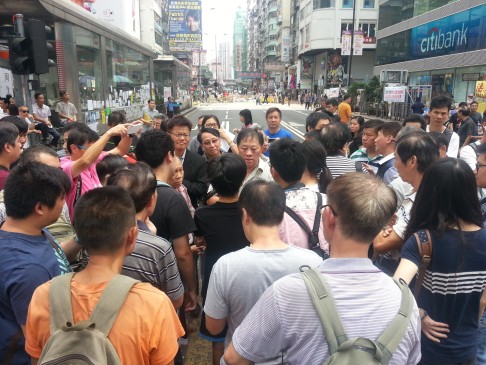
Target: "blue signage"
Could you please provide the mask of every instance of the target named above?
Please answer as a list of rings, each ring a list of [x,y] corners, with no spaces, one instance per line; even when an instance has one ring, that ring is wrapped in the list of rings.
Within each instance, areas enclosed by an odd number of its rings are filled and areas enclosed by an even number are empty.
[[[411,59],[417,59],[472,51],[486,48],[486,9],[486,5],[481,5],[453,15],[413,28],[411,33],[410,48],[410,55]]]

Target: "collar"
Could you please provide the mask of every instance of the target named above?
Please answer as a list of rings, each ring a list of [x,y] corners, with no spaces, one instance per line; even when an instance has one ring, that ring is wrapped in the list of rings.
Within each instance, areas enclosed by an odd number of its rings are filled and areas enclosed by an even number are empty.
[[[320,272],[331,273],[358,273],[368,272],[379,273],[380,271],[372,262],[369,258],[330,258],[323,261],[319,266]]]
[[[384,157],[379,161],[378,160],[378,164],[382,165],[383,164],[393,159],[394,157],[394,153],[392,153]]]
[[[185,149],[183,154],[180,158],[180,159],[183,164],[186,155],[187,149]]]

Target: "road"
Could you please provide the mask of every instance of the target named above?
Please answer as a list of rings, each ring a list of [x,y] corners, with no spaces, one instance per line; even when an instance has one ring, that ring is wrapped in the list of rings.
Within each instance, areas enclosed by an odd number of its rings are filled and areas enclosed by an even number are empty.
[[[290,106],[278,104],[266,104],[258,106],[254,103],[244,102],[238,102],[234,103],[220,103],[204,104],[200,106],[195,110],[185,115],[196,126],[198,116],[206,114],[212,114],[217,116],[221,123],[227,122],[229,126],[227,130],[231,131],[235,128],[241,128],[242,124],[239,119],[239,111],[243,109],[250,109],[253,117],[253,121],[266,129],[267,125],[265,119],[265,113],[268,108],[273,107],[278,107],[282,112],[282,120],[281,127],[292,133],[297,140],[303,141],[305,132],[305,119],[311,112],[296,104]],[[196,133],[194,128],[193,133]]]

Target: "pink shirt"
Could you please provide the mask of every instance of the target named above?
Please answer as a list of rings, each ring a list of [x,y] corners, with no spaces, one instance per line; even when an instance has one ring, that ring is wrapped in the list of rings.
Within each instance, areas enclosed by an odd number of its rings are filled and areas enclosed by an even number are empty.
[[[71,188],[66,196],[66,202],[68,206],[71,222],[73,222],[74,214],[74,206],[79,177],[81,177],[81,185],[80,196],[89,191],[93,189],[101,186],[96,170],[96,166],[98,162],[104,159],[108,154],[107,152],[102,152],[96,161],[89,168],[85,170],[77,177],[72,177],[72,166],[74,163],[69,156],[61,159],[61,167],[63,171],[67,174],[71,182]]]

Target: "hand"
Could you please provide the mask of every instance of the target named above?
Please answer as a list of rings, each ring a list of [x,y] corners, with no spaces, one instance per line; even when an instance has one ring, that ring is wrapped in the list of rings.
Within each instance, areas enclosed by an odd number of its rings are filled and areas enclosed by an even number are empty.
[[[390,227],[385,227],[387,228],[383,228],[382,233],[383,231],[383,237],[388,237],[391,233],[394,230]]]
[[[448,337],[448,333],[450,332],[448,324],[439,322],[436,322],[430,318],[427,314],[422,320],[422,331],[426,337],[430,340],[434,342],[440,343],[440,339],[445,339]]]
[[[42,134],[42,131],[34,129],[33,131],[32,129],[32,132],[38,134]]]
[[[120,124],[116,126],[109,129],[108,130],[107,132],[110,137],[117,136],[124,137],[128,135],[128,132],[127,125],[123,124]]]
[[[196,291],[187,291],[184,293],[185,297],[185,302],[187,303],[185,309],[185,311],[191,311],[195,309],[198,303],[197,300],[197,296]]]
[[[372,167],[369,165],[365,163],[362,164],[362,165],[369,174],[373,176],[375,175],[375,173]]]

